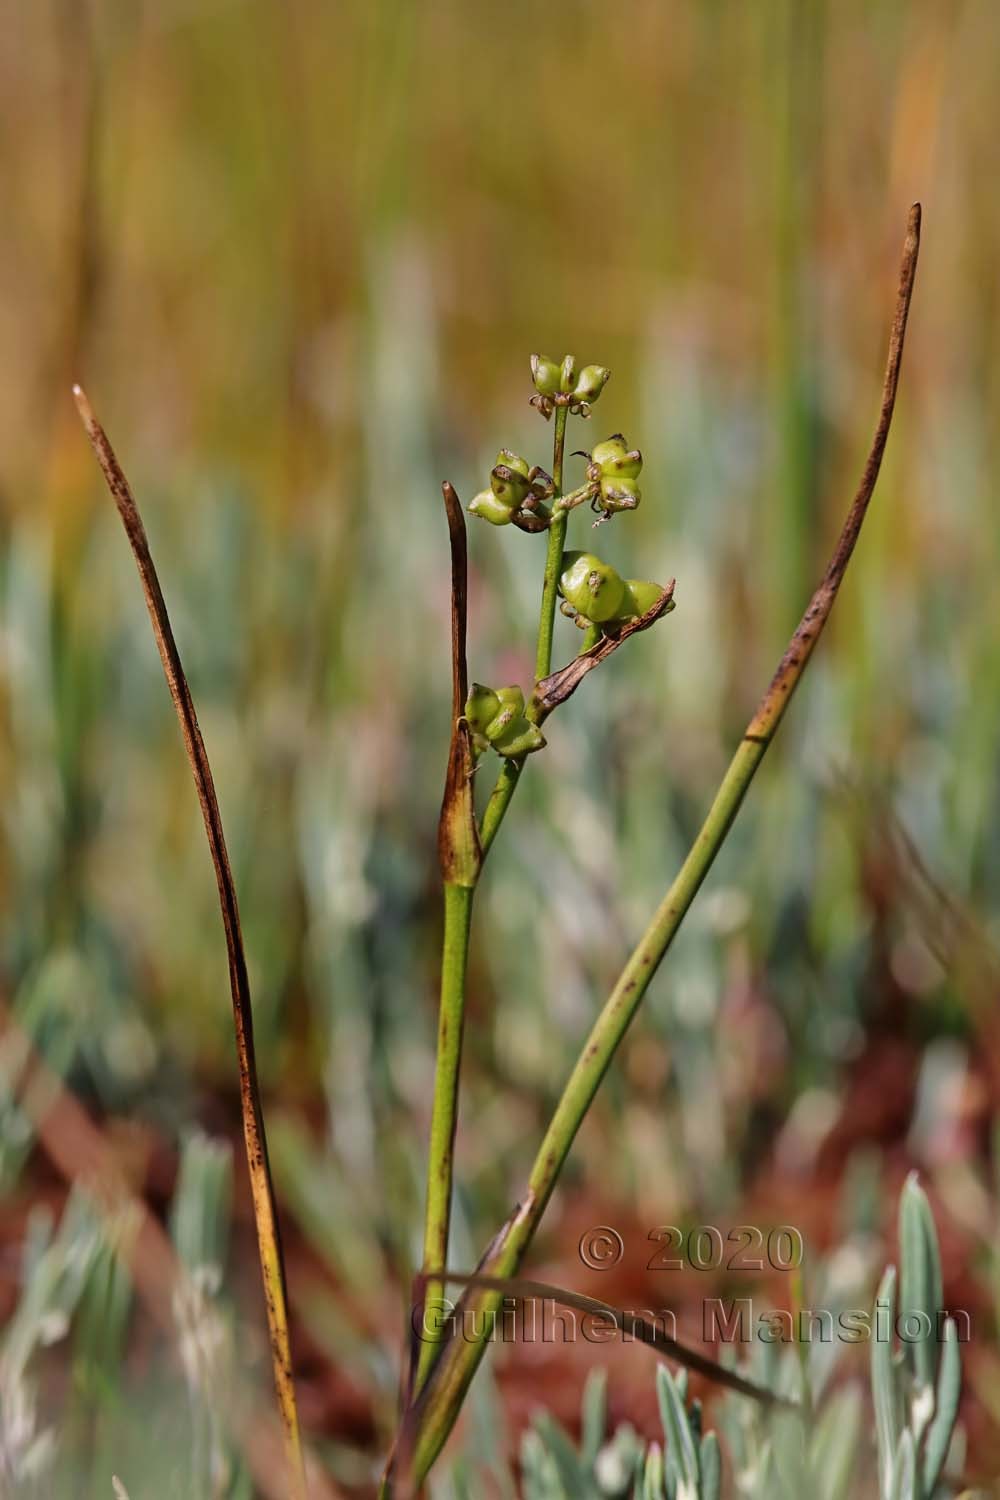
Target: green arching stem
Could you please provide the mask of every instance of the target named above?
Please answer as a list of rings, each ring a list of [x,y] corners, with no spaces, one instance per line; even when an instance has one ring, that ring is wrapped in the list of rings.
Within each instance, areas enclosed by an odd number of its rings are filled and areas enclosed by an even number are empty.
[[[752,737],[750,730],[738,747],[694,843],[654,917],[623,968],[582,1049],[551,1120],[529,1176],[526,1203],[509,1240],[525,1245],[530,1240],[577,1132],[609,1064],[650,983],[722,845],[780,719],[780,712],[767,736]]]
[[[444,883],[444,921],[436,1063],[431,1123],[423,1256],[423,1266],[429,1270],[446,1267],[449,1238],[459,1070],[461,1057],[467,963],[473,899],[475,887]],[[417,1369],[418,1387],[435,1357],[436,1340],[423,1337]],[[445,1290],[441,1284],[428,1285],[427,1305]]]
[[[515,1275],[537,1229],[577,1133],[611,1061],[645,993],[725,839],[827,621],[860,532],[877,479],[892,417],[919,247],[920,206],[916,203],[910,211],[879,417],[862,478],[830,562],[729,765],[699,833],[675,879],[629,959],[583,1045],[536,1156],[524,1195],[476,1268],[480,1273],[500,1277]],[[400,1444],[417,1485],[422,1482],[447,1438],[485,1349],[491,1322],[489,1314],[500,1303],[497,1292],[462,1298],[455,1324],[463,1331],[444,1348],[432,1381],[407,1418]],[[475,1310],[480,1337],[471,1340],[466,1334],[468,1310]]]

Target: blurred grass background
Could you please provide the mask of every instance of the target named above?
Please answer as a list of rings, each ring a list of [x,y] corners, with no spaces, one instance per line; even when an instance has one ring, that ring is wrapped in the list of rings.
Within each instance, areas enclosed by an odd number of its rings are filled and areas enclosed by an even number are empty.
[[[276,1171],[285,1209],[307,1425],[342,1475],[362,1486],[392,1427],[405,1277],[417,1252],[431,1077],[439,911],[433,841],[448,732],[447,557],[439,480],[472,497],[501,443],[547,464],[552,434],[529,408],[528,353],[569,351],[614,370],[591,424],[571,426],[572,448],[620,428],[645,452],[643,509],[599,532],[599,547],[629,575],[677,577],[677,614],[620,655],[553,722],[490,864],[474,943],[455,1261],[469,1263],[517,1195],[537,1137],[599,999],[676,865],[825,558],[870,440],[906,208],[921,198],[926,226],[900,405],[876,502],[827,638],[736,829],[581,1136],[536,1260],[576,1284],[578,1231],[592,1221],[632,1225],[628,1263],[646,1297],[644,1235],[656,1223],[795,1221],[821,1247],[851,1224],[886,1234],[904,1170],[921,1167],[940,1216],[950,1296],[978,1310],[966,1393],[974,1466],[987,1473],[1000,1453],[993,1131],[1000,1067],[994,951],[1000,890],[1000,533],[995,523],[1000,205],[993,190],[997,12],[989,4],[681,0],[432,6],[252,0],[0,0],[3,232],[0,242],[0,765],[4,781],[0,977],[7,1007],[112,1137],[154,1206],[171,1198],[180,1144],[194,1125],[238,1139],[225,955],[202,828],[128,553],[73,413],[68,386],[82,378],[138,492],[213,761],[243,910]],[[544,542],[472,525],[471,666],[480,680],[529,682]],[[18,1301],[29,1210],[63,1193],[8,1091],[3,1108],[3,1308]],[[239,1154],[226,1296],[259,1329],[246,1193]],[[551,1377],[539,1350],[498,1360],[513,1428]],[[39,1405],[57,1420],[74,1357],[61,1345],[45,1363]],[[146,1411],[131,1355],[120,1357],[113,1432]],[[566,1380],[573,1410],[588,1351],[574,1350]],[[88,1440],[75,1432],[62,1460],[82,1473]]]

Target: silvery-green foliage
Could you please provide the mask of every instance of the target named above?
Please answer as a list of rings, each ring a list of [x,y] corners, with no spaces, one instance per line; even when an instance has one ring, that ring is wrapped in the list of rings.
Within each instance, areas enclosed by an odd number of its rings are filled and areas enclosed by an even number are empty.
[[[66,1337],[103,1243],[99,1222],[86,1194],[74,1186],[55,1234],[48,1216],[34,1215],[23,1264],[23,1291],[17,1307],[6,1328],[0,1349],[0,1493],[37,1481],[49,1469],[55,1455],[56,1439],[54,1431],[40,1426],[30,1368],[34,1354]]]
[[[905,1183],[899,1207],[899,1280],[893,1267],[888,1268],[879,1287],[875,1308],[884,1314],[887,1326],[912,1330],[896,1350],[891,1339],[874,1336],[871,1345],[871,1379],[876,1418],[880,1500],[932,1500],[942,1492],[941,1480],[955,1430],[961,1385],[961,1365],[957,1324],[944,1316],[940,1254],[935,1226],[928,1202],[915,1173]]]
[[[900,1274],[890,1265],[880,1280],[871,1322],[870,1377],[875,1451],[865,1442],[866,1396],[857,1380],[830,1382],[841,1346],[834,1341],[789,1347],[756,1340],[751,1346],[745,1371],[756,1383],[800,1403],[800,1409],[767,1409],[730,1393],[718,1408],[728,1461],[725,1493],[741,1500],[796,1500],[805,1494],[820,1500],[852,1500],[857,1494],[880,1500],[941,1500],[955,1492],[942,1479],[948,1455],[962,1444],[956,1421],[961,1382],[960,1348],[955,1320],[943,1317],[941,1268],[935,1227],[927,1200],[914,1173],[903,1188],[899,1218]],[[714,1431],[702,1433],[700,1403],[687,1401],[687,1375],[659,1366],[656,1379],[664,1442],[646,1444],[626,1425],[605,1443],[606,1400],[603,1374],[594,1373],[586,1388],[580,1450],[548,1414],[540,1414],[523,1441],[521,1455],[523,1491],[528,1500],[601,1499],[614,1495],[626,1500],[720,1500],[723,1493],[722,1453]],[[930,1325],[929,1337],[898,1344],[887,1332],[908,1315]]]
[[[171,1216],[179,1263],[186,1273],[175,1300],[177,1344],[187,1389],[158,1384],[152,1400],[160,1402],[155,1417],[178,1434],[178,1443],[164,1458],[163,1476],[154,1468],[160,1457],[143,1451],[143,1430],[148,1428],[150,1414],[131,1416],[127,1345],[134,1295],[125,1249],[135,1240],[135,1206],[108,1211],[79,1186],[72,1187],[57,1227],[48,1213],[36,1212],[29,1222],[22,1254],[20,1299],[0,1339],[0,1493],[40,1500],[80,1494],[84,1478],[79,1451],[74,1446],[74,1412],[92,1418],[94,1437],[89,1467],[97,1491],[111,1488],[111,1469],[120,1465],[119,1488],[135,1482],[140,1453],[144,1481],[180,1484],[190,1496],[235,1495],[241,1479],[223,1438],[223,1412],[216,1395],[232,1389],[231,1337],[219,1300],[229,1222],[231,1150],[196,1133],[184,1144]],[[65,1408],[43,1422],[36,1397],[34,1364],[44,1349],[63,1340],[71,1348],[72,1380]]]
[[[701,1434],[700,1403],[688,1403],[686,1371],[674,1376],[664,1365],[657,1369],[657,1392],[665,1444],[645,1444],[628,1424],[622,1424],[610,1438],[606,1438],[606,1379],[603,1371],[591,1374],[584,1392],[579,1449],[548,1413],[540,1412],[521,1442],[521,1490],[527,1500],[641,1500],[719,1500],[721,1492],[721,1456],[715,1433]]]
[[[562,1427],[546,1412],[537,1413],[533,1425],[523,1436],[520,1451],[521,1484],[524,1500],[567,1500],[571,1496],[586,1500],[606,1500],[611,1497],[632,1495],[634,1482],[644,1459],[644,1446],[631,1427],[623,1423],[609,1441],[606,1435],[606,1376],[604,1370],[595,1370],[588,1379],[582,1399],[580,1447],[576,1446]]]
[[[175,1293],[174,1308],[179,1350],[190,1399],[192,1488],[224,1493],[232,1478],[232,1465],[225,1437],[225,1427],[212,1400],[213,1383],[231,1381],[231,1342],[228,1325],[219,1304],[229,1230],[233,1156],[228,1145],[195,1131],[184,1142],[170,1218],[171,1233],[184,1273]]]
[[[216,1284],[221,1281],[229,1230],[232,1171],[232,1154],[228,1145],[195,1131],[184,1142],[170,1217],[171,1235],[181,1261],[192,1275],[201,1275]]]

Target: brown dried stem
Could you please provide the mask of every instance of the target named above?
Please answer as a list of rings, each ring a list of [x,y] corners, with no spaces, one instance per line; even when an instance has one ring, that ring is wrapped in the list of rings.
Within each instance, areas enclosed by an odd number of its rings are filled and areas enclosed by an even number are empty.
[[[118,511],[137,566],[153,632],[187,752],[201,808],[215,873],[227,947],[239,1076],[242,1117],[264,1291],[275,1387],[284,1434],[291,1496],[304,1500],[306,1485],[291,1359],[284,1268],[275,1199],[268,1158],[254,1048],[251,996],[237,900],[211,768],[141,517],[126,476],[80,385],[72,388],[76,405]]]

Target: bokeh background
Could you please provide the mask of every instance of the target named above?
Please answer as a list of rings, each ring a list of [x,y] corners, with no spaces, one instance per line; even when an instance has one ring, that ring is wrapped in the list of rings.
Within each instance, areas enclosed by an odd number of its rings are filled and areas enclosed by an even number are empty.
[[[730,840],[596,1102],[531,1260],[532,1272],[636,1305],[694,1307],[713,1278],[647,1275],[648,1231],[658,1224],[797,1224],[807,1240],[806,1272],[836,1245],[863,1246],[865,1296],[891,1248],[899,1183],[917,1166],[934,1204],[945,1254],[946,1300],[974,1314],[963,1410],[971,1476],[1000,1468],[996,1156],[1000,861],[1000,529],[996,526],[1000,216],[995,180],[997,16],[990,3],[687,0],[406,6],[359,0],[0,0],[3,232],[0,238],[0,662],[2,1086],[0,1090],[0,1313],[6,1321],[5,1464],[26,1493],[106,1494],[116,1465],[136,1495],[193,1494],[190,1457],[223,1447],[189,1371],[90,1222],[52,1131],[17,1100],[27,1052],[43,1056],[189,1259],[223,1269],[202,1290],[225,1313],[241,1381],[267,1401],[268,1375],[239,1121],[225,955],[203,830],[129,554],[72,408],[70,382],[83,379],[138,492],[212,757],[242,904],[275,1172],[283,1206],[304,1419],[322,1459],[352,1493],[367,1494],[393,1427],[408,1275],[417,1257],[433,1054],[439,904],[434,837],[448,733],[447,552],[440,479],[472,498],[501,443],[547,464],[552,433],[528,406],[530,351],[607,363],[614,373],[589,426],[572,424],[570,448],[620,429],[645,452],[643,508],[596,534],[602,552],[630,575],[677,578],[677,613],[614,657],[551,723],[548,752],[533,758],[485,878],[473,948],[454,1261],[469,1264],[516,1198],[547,1116],[596,1007],[670,877],[825,559],[870,441],[907,206],[924,202],[924,241],[898,414],[875,504],[828,634]],[[652,1358],[643,1351],[551,1346],[499,1350],[449,1455],[480,1495],[539,1400],[571,1422],[586,1369],[608,1363],[613,1417],[653,1421]],[[529,684],[544,542],[471,525],[473,676]],[[587,1272],[576,1243],[595,1222],[619,1228],[627,1253],[614,1273]],[[45,1272],[61,1287],[62,1322],[30,1290]],[[556,656],[579,644],[563,621]]]

